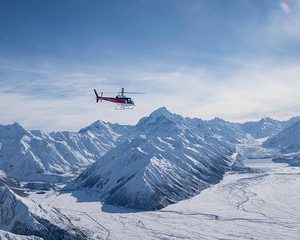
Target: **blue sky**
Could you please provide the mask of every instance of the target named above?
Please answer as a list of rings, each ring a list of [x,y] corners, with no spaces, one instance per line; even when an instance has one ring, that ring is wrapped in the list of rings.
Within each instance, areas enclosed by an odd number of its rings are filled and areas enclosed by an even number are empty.
[[[278,118],[285,118],[300,114],[300,23],[300,0],[294,0],[129,0],[109,1],[59,0],[45,1],[31,0],[27,1],[1,0],[0,5],[0,106],[1,112],[0,123],[5,124],[17,121],[29,128],[41,128],[47,130],[58,130],[63,129],[76,130],[98,119],[107,121],[134,124],[141,117],[164,105],[172,111],[183,115],[204,118],[220,117],[233,121],[245,121],[267,116]],[[110,104],[94,104],[91,90],[95,87],[100,91],[114,91],[124,87],[131,91],[147,91],[147,95],[134,97],[137,107],[131,111],[114,111],[114,106]]]

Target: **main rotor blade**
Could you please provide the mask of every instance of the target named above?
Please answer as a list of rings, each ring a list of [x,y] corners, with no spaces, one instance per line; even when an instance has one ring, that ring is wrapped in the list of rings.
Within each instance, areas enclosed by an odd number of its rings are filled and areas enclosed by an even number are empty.
[[[102,92],[105,94],[118,94],[120,92]]]
[[[105,92],[107,91],[103,92],[103,94],[148,94],[144,92],[128,92],[124,91],[123,93],[121,92]]]
[[[147,94],[144,92],[123,92],[126,94]]]

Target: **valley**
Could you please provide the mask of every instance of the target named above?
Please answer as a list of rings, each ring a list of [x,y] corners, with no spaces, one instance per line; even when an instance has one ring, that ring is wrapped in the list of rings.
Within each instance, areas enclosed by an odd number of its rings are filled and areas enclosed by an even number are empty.
[[[300,168],[289,167],[285,164],[275,163],[268,159],[252,159],[246,161],[246,165],[262,171],[257,173],[228,173],[220,183],[212,186],[193,198],[176,203],[157,211],[144,212],[110,206],[105,206],[98,202],[93,194],[80,193],[87,197],[86,202],[80,202],[70,193],[53,192],[43,195],[31,194],[29,198],[36,202],[42,201],[42,206],[57,208],[70,219],[73,224],[84,228],[92,234],[90,239],[292,239],[297,239],[300,233],[300,208],[299,203],[300,193],[295,190],[300,188]]]

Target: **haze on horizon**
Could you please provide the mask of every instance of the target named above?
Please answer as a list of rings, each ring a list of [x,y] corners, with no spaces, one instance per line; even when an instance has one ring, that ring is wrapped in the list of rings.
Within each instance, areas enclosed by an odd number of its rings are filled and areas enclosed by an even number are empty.
[[[208,119],[217,117],[236,122],[259,119],[267,116],[279,119],[286,119],[300,114],[300,0],[230,0],[226,1],[210,0],[162,0],[104,1],[64,0],[43,1],[33,0],[28,1],[2,0],[0,11],[0,107],[1,111],[0,124],[8,124],[16,121],[28,128],[51,130],[77,130],[99,119],[111,122],[134,124],[142,117],[165,105],[170,111],[186,116]],[[137,106],[133,111],[114,111],[114,104],[107,103],[99,104],[94,103],[93,87],[100,91],[117,91],[122,87],[129,91],[143,91],[149,94],[132,96]]]

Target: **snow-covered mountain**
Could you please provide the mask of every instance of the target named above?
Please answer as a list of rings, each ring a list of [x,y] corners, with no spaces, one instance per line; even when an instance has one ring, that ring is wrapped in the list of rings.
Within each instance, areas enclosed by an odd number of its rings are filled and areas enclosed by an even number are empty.
[[[300,152],[300,120],[295,122],[295,123],[288,127],[283,130],[276,135],[267,139],[263,144],[264,147],[269,148],[274,148],[279,150],[283,153],[291,153]]]
[[[0,239],[3,240],[43,240],[42,238],[33,236],[25,236],[13,234],[9,232],[0,230]]]
[[[233,131],[234,127],[224,121],[214,120],[210,122],[194,119],[184,118],[179,115],[170,113],[166,108],[160,108],[152,113],[149,117],[142,118],[125,141],[109,152],[85,171],[73,182],[66,186],[65,190],[76,189],[86,189],[98,192],[100,197],[105,203],[132,208],[147,210],[159,209],[170,204],[195,195],[208,186],[217,182],[222,178],[225,171],[229,169],[233,163],[231,156],[236,149],[230,141],[237,141],[242,133],[238,131],[235,138],[228,134],[229,130]],[[218,129],[225,124],[227,131]]]
[[[125,126],[97,121],[77,132],[47,132],[36,130],[27,131],[17,123],[9,125],[0,125],[0,239],[62,239],[66,240],[77,239],[96,239],[96,236],[110,234],[109,228],[104,227],[84,211],[55,206],[59,201],[51,205],[47,199],[64,198],[66,195],[78,203],[91,200],[85,192],[90,191],[89,197],[102,202],[103,211],[117,210],[108,206],[112,205],[145,210],[155,210],[196,195],[204,189],[220,181],[228,170],[248,171],[242,161],[250,156],[276,157],[274,161],[288,163],[293,166],[300,166],[300,118],[296,117],[286,121],[279,121],[266,118],[259,121],[241,124],[228,122],[221,119],[203,120],[195,118],[187,118],[171,113],[165,108],[160,108],[148,116],[141,119],[136,126]],[[83,170],[80,176],[66,186],[64,190],[74,190],[72,197],[69,193],[59,195],[57,191],[48,192],[55,184],[77,176]],[[261,143],[265,139],[254,139],[271,136],[261,147]],[[96,225],[95,230],[87,231],[92,224]],[[243,202],[245,192],[241,192]],[[93,207],[102,205],[93,203]],[[210,214],[202,213],[203,217]],[[232,185],[229,190],[232,194]]]
[[[37,180],[53,182],[59,182],[70,177],[76,172],[82,170],[92,163],[98,158],[102,156],[116,145],[117,139],[127,131],[129,127],[116,124],[105,123],[101,121],[96,121],[95,123],[81,130],[77,133],[64,131],[60,132],[53,132],[49,133],[38,130],[26,131],[20,124],[16,123],[9,125],[0,125],[0,168],[13,178],[20,180]]]
[[[16,232],[22,226],[22,228],[30,228],[31,231],[41,231],[45,228],[33,217],[28,208],[8,187],[1,183],[0,188],[0,229],[8,231]]]
[[[300,121],[300,116],[295,116],[297,117],[293,117],[286,121],[284,121],[285,125],[285,127],[288,127],[299,121]]]
[[[69,220],[65,216],[61,215],[57,211],[48,212],[44,209],[42,209],[43,214],[49,215],[50,219],[45,218],[37,213],[32,212],[25,202],[24,202],[23,198],[17,195],[12,191],[4,184],[0,183],[0,239],[7,237],[7,239],[41,239],[50,240],[69,239],[69,240],[76,239],[81,240],[86,239],[85,235],[81,231],[77,229],[72,229],[68,228]],[[59,223],[55,224],[51,222],[53,218],[59,218]],[[34,236],[38,237],[28,237],[26,238],[19,235]]]
[[[123,142],[128,136],[135,137],[139,136],[140,132],[144,135],[148,136],[151,131],[164,131],[164,126],[168,125],[168,122],[164,122],[160,129],[147,129],[149,124],[155,125],[157,120],[159,121],[167,110],[163,108],[151,114],[152,124],[148,117],[141,119],[137,126],[127,126],[116,124],[106,123],[100,120],[97,121],[77,132],[59,131],[61,132],[46,132],[38,130],[25,130],[20,124],[16,123],[9,125],[0,125],[0,169],[6,172],[9,176],[18,180],[29,181],[63,182],[78,174],[97,159],[101,157],[108,151],[115,147],[119,142]],[[229,142],[233,144],[239,143],[245,139],[246,134],[250,133],[253,137],[257,138],[274,135],[284,128],[300,119],[298,116],[287,121],[279,121],[268,118],[265,118],[257,122],[252,122],[241,124],[231,123],[218,118],[208,121],[195,118],[184,118],[178,115],[173,115],[182,120],[188,128],[200,130],[202,135],[206,135],[218,137],[220,141]],[[155,115],[160,115],[156,120]],[[142,123],[147,120],[147,124]]]
[[[205,125],[205,126],[202,130],[211,132],[209,133],[221,137],[220,140],[228,141],[234,144],[239,143],[245,139],[246,135],[246,134],[241,128],[239,124],[234,123],[218,118],[214,118],[214,119],[207,121],[203,121]],[[195,119],[193,120],[197,122],[202,121],[199,119]]]
[[[261,120],[257,121],[252,121],[244,123],[240,125],[243,131],[249,134],[255,138],[261,138],[271,136],[276,134],[280,131],[285,127],[285,122],[276,120],[269,118],[262,118]]]
[[[239,124],[242,130],[246,133],[250,134],[252,137],[257,138],[261,138],[273,136],[275,135],[284,129],[288,127],[296,122],[300,120],[300,117],[293,117],[290,119],[286,121],[281,121],[272,119],[267,117],[268,118],[263,118],[258,121],[252,121],[240,124]]]

